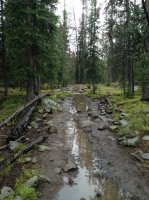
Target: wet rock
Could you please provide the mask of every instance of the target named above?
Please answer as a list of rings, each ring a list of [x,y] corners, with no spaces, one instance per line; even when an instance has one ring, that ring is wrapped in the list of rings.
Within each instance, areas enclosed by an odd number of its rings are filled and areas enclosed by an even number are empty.
[[[68,177],[68,182],[71,186],[74,182],[74,181],[72,177]]]
[[[92,128],[90,127],[86,127],[82,129],[84,130],[83,131],[86,133],[90,133],[92,130]]]
[[[33,187],[37,186],[37,185],[39,181],[39,180],[38,176],[33,176],[33,177],[26,181],[25,186],[28,187]]]
[[[40,152],[49,151],[53,150],[48,146],[42,145],[40,145],[38,149]]]
[[[109,130],[112,131],[116,131],[118,128],[118,126],[115,126],[113,125],[109,127]]]
[[[122,137],[124,138],[118,143],[125,146],[135,147],[139,144],[140,140],[140,137],[138,136],[135,137],[131,139],[127,139],[126,137]]]
[[[36,121],[33,121],[31,124],[32,128],[38,129],[39,126],[38,125]]]
[[[51,109],[46,108],[46,110],[45,108],[46,113],[51,113]]]
[[[106,110],[107,115],[108,114],[112,114],[113,113],[112,109],[108,109],[110,110]]]
[[[23,200],[23,199],[21,196],[17,196],[13,199],[16,200]]]
[[[56,174],[60,174],[61,173],[61,169],[59,168],[55,168],[55,170],[54,170]]]
[[[67,172],[72,170],[77,169],[77,168],[76,164],[71,161],[70,161],[65,165],[64,170],[64,172]]]
[[[87,200],[85,198],[81,198],[80,200]]]
[[[117,125],[121,125],[120,121],[113,121],[112,123],[117,126]]]
[[[22,144],[23,143],[21,143],[14,141],[10,141],[9,143],[9,147],[11,151],[17,151]]]
[[[149,153],[145,153],[141,155],[142,158],[146,160],[149,160]]]
[[[51,183],[51,179],[47,176],[42,174],[39,175],[39,180],[43,182],[50,183]]]
[[[99,118],[99,113],[96,111],[90,111],[92,112],[88,112],[88,116],[92,118],[90,119],[95,119]]]
[[[2,200],[9,197],[10,195],[14,193],[13,189],[10,187],[5,186],[1,189],[0,200]]]
[[[146,141],[149,141],[149,136],[147,135],[142,138],[142,139]]]
[[[101,170],[95,170],[94,175],[100,178],[103,178],[103,171]]]

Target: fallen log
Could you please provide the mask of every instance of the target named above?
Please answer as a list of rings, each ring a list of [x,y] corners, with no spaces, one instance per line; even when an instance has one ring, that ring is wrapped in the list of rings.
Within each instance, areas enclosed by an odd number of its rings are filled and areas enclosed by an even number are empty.
[[[37,96],[26,104],[21,107],[17,110],[9,117],[7,119],[0,123],[0,128],[1,128],[6,125],[19,115],[20,115],[20,113],[27,109],[31,107],[37,102],[38,102],[43,98],[47,96],[50,96],[50,94],[45,94],[43,95],[39,95]]]
[[[33,149],[38,145],[44,142],[48,137],[48,135],[45,135],[40,137],[35,141],[33,142],[28,145],[22,150],[20,151],[16,154],[15,155],[8,158],[0,162],[0,167],[4,167],[14,163],[20,156],[27,153]]]
[[[7,144],[9,141],[13,141],[19,138],[25,130],[30,121],[32,115],[35,109],[35,106],[32,106],[30,109],[20,121],[16,126],[16,127],[13,128],[10,133],[7,139],[6,140]]]

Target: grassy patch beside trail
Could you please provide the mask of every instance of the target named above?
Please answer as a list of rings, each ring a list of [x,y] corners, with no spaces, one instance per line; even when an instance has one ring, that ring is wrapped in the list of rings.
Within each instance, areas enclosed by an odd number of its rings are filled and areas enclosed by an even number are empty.
[[[10,89],[8,98],[6,99],[2,99],[4,98],[0,97],[0,122],[5,119],[12,114],[16,110],[25,103],[25,92],[18,89],[12,90],[14,89]]]
[[[149,113],[148,115],[149,109],[149,103],[147,102],[142,102],[140,101],[141,95],[141,91],[137,91],[134,97],[133,98],[129,98],[123,95],[122,91],[117,85],[113,85],[109,87],[102,85],[98,85],[97,88],[97,92],[96,94],[92,94],[92,92],[88,91],[87,94],[87,96],[89,96],[93,98],[99,98],[104,96],[108,96],[109,99],[110,97],[111,103],[110,107],[111,105],[113,108],[113,118],[116,120],[120,120],[120,111],[124,112],[126,114],[125,115],[124,119],[128,121],[128,126],[126,127],[122,127],[122,125],[119,129],[119,133],[122,135],[126,135],[132,137],[130,136],[135,136],[137,130],[138,131],[143,135],[145,134],[149,134]],[[147,113],[145,112],[148,111]]]

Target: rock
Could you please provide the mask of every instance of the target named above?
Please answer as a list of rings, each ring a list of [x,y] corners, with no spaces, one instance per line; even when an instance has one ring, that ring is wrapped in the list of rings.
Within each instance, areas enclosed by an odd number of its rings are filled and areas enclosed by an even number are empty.
[[[99,118],[99,113],[96,111],[90,111],[92,112],[88,112],[88,116],[92,118],[90,119],[95,119]]]
[[[81,198],[80,200],[87,200],[85,198]]]
[[[127,137],[123,137],[123,138],[119,143],[125,146],[128,146],[135,147],[139,144],[140,138],[139,136],[135,136],[137,137],[130,139],[125,138]]]
[[[149,136],[147,135],[142,138],[142,139],[146,141],[149,141]]]
[[[47,118],[48,114],[46,113],[43,114],[43,119]]]
[[[111,109],[107,110],[106,111],[107,114],[112,114],[113,113],[112,109],[110,110]]]
[[[68,182],[71,186],[74,182],[74,181],[72,177],[68,177]]]
[[[42,174],[39,175],[39,180],[43,182],[50,183],[51,183],[51,179],[47,176]]]
[[[65,165],[64,170],[64,172],[67,172],[71,170],[77,169],[77,168],[76,164],[71,161],[70,161]]]
[[[53,150],[48,146],[42,145],[40,145],[38,149],[40,152],[49,151]]]
[[[109,127],[110,131],[116,131],[118,128],[118,126],[115,126],[113,125]]]
[[[14,141],[10,141],[9,143],[9,147],[11,151],[17,151],[22,144],[23,143],[21,143]]]
[[[26,181],[25,186],[28,187],[36,187],[39,181],[39,180],[38,176],[33,176],[33,177]]]
[[[45,108],[46,113],[51,113],[51,109],[46,108],[46,110]]]
[[[50,132],[53,133],[57,133],[57,131],[58,131],[56,126],[55,125],[51,125]]]
[[[146,160],[149,160],[149,153],[145,153],[141,155],[142,158]]]
[[[31,161],[33,164],[37,163],[37,161],[38,161],[36,157],[33,157]]]
[[[38,129],[39,126],[38,125],[36,121],[32,121],[34,122],[31,122],[31,126],[36,129]]]
[[[117,126],[117,125],[121,125],[120,121],[113,121],[112,123]]]
[[[61,173],[61,169],[59,168],[55,168],[54,170],[56,174],[60,174]]]
[[[94,175],[100,178],[103,178],[103,171],[101,170],[95,170]]]
[[[105,130],[109,127],[108,126],[107,124],[102,124],[104,125],[100,125],[98,128],[98,130],[101,130],[99,131],[104,130]]]
[[[135,159],[139,160],[142,160],[141,157],[143,153],[141,150],[138,150],[133,153],[131,153],[131,157],[132,155]]]
[[[15,192],[14,191],[11,187],[4,186],[1,190],[0,199],[1,200],[2,200],[8,197]]]
[[[21,196],[17,196],[13,199],[16,200],[23,200],[23,199]]]
[[[43,114],[44,113],[44,109],[40,109],[39,108],[38,113]]]
[[[31,162],[32,158],[31,157],[28,157],[24,158],[24,159],[26,163]]]
[[[43,102],[45,109],[56,110],[62,111],[62,107],[59,106],[59,104],[52,100],[48,98],[44,98],[43,101]]]
[[[128,121],[124,120],[120,120],[120,124],[123,126],[128,126]]]
[[[80,124],[81,127],[83,128],[91,126],[95,125],[94,124],[91,120],[84,120],[86,121],[81,121]]]
[[[41,122],[42,120],[43,119],[37,118],[36,117],[36,122]]]

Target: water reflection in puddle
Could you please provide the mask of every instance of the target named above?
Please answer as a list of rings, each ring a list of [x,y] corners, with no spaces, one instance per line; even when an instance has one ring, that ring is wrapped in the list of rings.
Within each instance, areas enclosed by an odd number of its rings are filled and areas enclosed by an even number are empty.
[[[74,180],[74,184],[70,185],[68,183],[68,177],[63,177],[63,180],[64,184],[58,195],[58,200],[80,200],[81,198],[87,200],[119,200],[121,199],[119,194],[116,188],[111,180],[102,180],[104,179],[98,180],[97,177],[96,179],[94,174],[95,170],[99,169],[96,165],[96,160],[99,160],[93,156],[91,150],[86,133],[85,133],[81,130],[77,128],[77,125],[74,119],[75,113],[76,115],[76,110],[86,111],[87,105],[85,98],[82,102],[80,98],[75,98],[75,106],[73,106],[72,102],[65,102],[64,106],[70,114],[68,121],[66,123],[66,132],[65,136],[66,144],[67,145],[71,146],[72,148],[71,152],[78,165],[78,172],[77,176]],[[97,196],[98,191],[100,191],[101,195],[101,197]]]

